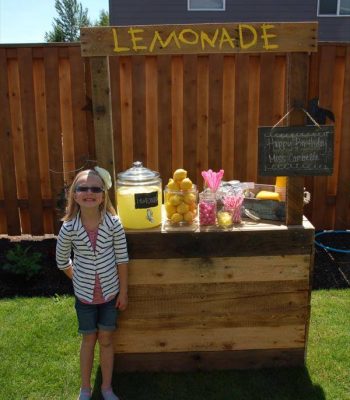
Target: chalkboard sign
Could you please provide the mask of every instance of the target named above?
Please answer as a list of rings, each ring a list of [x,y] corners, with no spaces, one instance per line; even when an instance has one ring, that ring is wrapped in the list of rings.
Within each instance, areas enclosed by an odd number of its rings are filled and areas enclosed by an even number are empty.
[[[259,153],[258,158],[259,174],[263,176],[297,176],[332,175],[333,171],[333,156],[334,126],[290,126],[288,127],[263,127],[259,128]]]
[[[135,208],[138,209],[149,208],[158,206],[158,193],[156,190],[155,192],[147,193],[137,193],[134,195],[135,201]]]

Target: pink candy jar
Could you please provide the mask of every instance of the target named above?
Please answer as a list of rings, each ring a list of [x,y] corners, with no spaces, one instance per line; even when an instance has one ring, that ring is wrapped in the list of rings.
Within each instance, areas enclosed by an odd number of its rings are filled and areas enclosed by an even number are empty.
[[[199,222],[201,226],[208,226],[216,224],[216,194],[210,190],[207,189],[199,194]]]

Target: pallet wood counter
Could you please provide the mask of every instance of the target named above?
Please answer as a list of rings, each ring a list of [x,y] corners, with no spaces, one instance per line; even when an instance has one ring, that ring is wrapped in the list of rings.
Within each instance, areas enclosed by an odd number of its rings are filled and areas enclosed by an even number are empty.
[[[310,313],[310,279],[313,260],[314,227],[304,218],[302,225],[288,226],[279,223],[247,222],[231,231],[224,231],[164,232],[162,228],[138,231],[126,231],[131,261],[129,265],[129,305],[127,310],[120,315],[119,326],[114,338],[117,371],[177,371],[207,369],[254,368],[263,367],[303,365],[305,357]]]

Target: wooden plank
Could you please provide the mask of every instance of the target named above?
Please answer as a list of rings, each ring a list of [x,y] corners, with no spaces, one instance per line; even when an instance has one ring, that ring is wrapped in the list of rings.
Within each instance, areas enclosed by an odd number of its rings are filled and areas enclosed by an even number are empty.
[[[259,126],[272,126],[273,116],[274,93],[273,88],[273,83],[275,78],[274,74],[275,58],[276,56],[273,54],[260,54],[260,84],[259,91],[260,89],[259,104]],[[258,183],[273,184],[275,183],[275,178],[262,176],[258,174]]]
[[[185,25],[154,25],[133,27],[129,26],[81,28],[81,41],[82,55],[86,57],[121,55],[179,54],[235,53],[270,52],[311,52],[317,50],[317,22],[294,22],[282,23],[278,22],[270,23],[259,22],[251,23],[242,23],[197,24]]]
[[[196,139],[197,143],[197,172],[196,181],[200,191],[203,186],[203,179],[200,172],[209,168],[208,163],[209,135],[208,131],[209,127],[209,58],[206,56],[200,56],[198,59],[197,80],[198,84],[197,89],[197,126],[198,126]]]
[[[235,98],[236,96],[235,105],[235,115],[240,117],[235,119],[234,134],[234,178],[245,182],[247,161],[247,147],[248,149],[247,135],[249,115],[248,105],[249,97],[249,55],[236,55],[235,84]]]
[[[91,70],[89,59],[84,59],[85,92],[86,102],[84,106],[86,124],[88,147],[88,151],[90,160],[96,160],[95,134],[94,129],[93,117],[92,96]]]
[[[146,80],[145,86],[146,96],[146,152],[147,166],[152,170],[159,171],[159,152],[158,143],[159,139],[158,124],[158,85],[157,62],[157,58],[154,56],[147,56],[146,60],[145,70]]]
[[[166,180],[167,178],[172,176],[172,128],[171,95],[171,56],[160,56],[157,58],[158,72],[158,127],[159,137],[158,149],[159,171],[161,176]]]
[[[320,47],[319,62],[320,60],[319,69],[319,101],[320,107],[324,108],[331,109],[332,99],[332,93],[334,72],[335,58],[336,53],[334,46],[327,45]],[[313,201],[312,204],[312,209],[313,221],[317,229],[322,226],[326,229],[331,229],[331,218],[329,212],[329,206],[327,205],[328,185],[327,186],[328,179],[326,176],[314,177],[313,199],[317,198],[317,202]]]
[[[41,204],[40,169],[39,169],[38,146],[35,119],[35,105],[33,81],[33,73],[32,52],[30,48],[18,48],[18,63],[20,84],[21,104],[23,129],[25,133],[24,138],[25,159],[27,172],[27,180],[29,191],[28,190],[29,211],[31,227],[31,233],[34,235],[40,235],[44,233],[43,222],[43,210]]]
[[[308,76],[308,55],[302,53],[298,54],[288,54],[288,94],[287,109],[288,111],[297,106],[305,106],[307,98]],[[304,179],[303,177],[287,177],[287,191],[286,195],[287,199],[286,210],[286,225],[299,225],[302,223],[303,215],[303,201]],[[304,125],[305,121],[305,115],[303,111],[299,109],[295,109],[290,115],[289,120],[289,125]]]
[[[24,147],[23,131],[20,87],[18,65],[18,60],[17,59],[8,59],[8,76],[9,92],[12,95],[9,97],[11,116],[11,127],[13,135],[13,142],[16,179],[17,195],[19,199],[28,199],[28,190],[26,176],[25,154]],[[22,234],[30,234],[31,232],[29,211],[20,209],[20,221]]]
[[[310,55],[309,68],[309,75],[308,96],[308,100],[318,97],[319,93],[319,75],[318,71],[319,63],[319,53],[313,53]],[[315,177],[305,177],[305,184],[306,190],[310,192],[313,199],[313,192]],[[313,220],[312,212],[313,213],[312,205],[313,201],[308,206],[304,207],[304,213],[308,219]],[[321,45],[317,48],[320,49]]]
[[[258,168],[257,156],[258,152],[258,136],[257,136],[259,121],[260,74],[260,56],[249,56],[249,89],[248,108],[249,112],[247,138],[247,143],[249,144],[247,147],[246,170],[246,181],[251,182],[258,182],[257,174]]]
[[[95,134],[96,154],[97,164],[101,167],[105,168],[110,174],[112,178],[112,182],[115,182],[114,153],[112,122],[111,98],[110,89],[109,66],[107,57],[100,57],[90,59],[92,82],[92,96],[94,120]],[[109,194],[113,204],[115,204],[115,192],[110,189]]]
[[[21,233],[20,222],[17,206],[17,197],[16,182],[15,167],[13,147],[13,132],[11,126],[11,121],[9,97],[8,76],[6,50],[0,47],[0,107],[1,111],[0,116],[0,129],[1,133],[0,137],[1,159],[0,157],[1,173],[1,190],[4,201],[4,208],[0,211],[1,233],[12,235],[18,235]]]
[[[79,47],[69,47],[69,59],[71,86],[69,91],[71,95],[72,128],[74,144],[74,150],[75,170],[80,168],[85,169],[88,167],[87,159],[91,159],[89,153],[88,142],[86,132],[87,127],[86,124],[86,118],[84,110],[86,104],[84,66],[83,60],[80,54]]]
[[[222,124],[222,129],[221,148],[222,154],[221,158],[222,162],[222,168],[225,172],[225,180],[230,180],[234,179],[234,175],[233,171],[234,167],[234,138],[235,108],[235,57],[231,56],[225,56],[223,60],[223,90],[222,113],[223,117]]]
[[[189,328],[185,329],[169,330],[158,330],[156,334],[148,334],[144,331],[129,331],[117,330],[114,336],[114,344],[115,352],[120,353],[154,353],[192,351],[208,351],[241,350],[256,349],[303,348],[305,342],[304,333],[305,328],[303,324],[278,327],[253,327],[219,328],[210,330]]]
[[[349,167],[350,151],[350,135],[346,133],[350,132],[350,112],[349,114],[350,106],[350,47],[348,45],[345,58],[344,87],[341,124],[342,128],[341,144],[339,158],[338,194],[335,209],[335,229],[348,229],[350,225],[350,217],[349,213],[350,203],[350,171]]]
[[[6,212],[4,204],[4,193],[3,182],[1,178],[0,180],[0,200],[3,205],[1,206],[0,207],[0,230],[1,234],[7,234],[7,225]],[[0,177],[2,177],[3,173],[1,165],[1,162],[0,164]]]
[[[188,175],[195,184],[197,183],[195,180],[197,175],[196,160],[196,155],[197,145],[196,141],[197,135],[197,78],[197,55],[187,55],[183,57],[184,61],[184,71],[183,75],[184,83],[183,110],[183,140],[184,154],[183,158],[184,164],[184,168],[188,171]]]
[[[60,99],[61,120],[62,136],[63,166],[65,183],[69,185],[71,184],[77,172],[76,170],[82,166],[80,165],[76,168],[74,153],[75,153],[74,146],[73,120],[71,91],[72,83],[70,73],[70,66],[69,59],[65,58],[61,58],[59,61],[59,77]]]
[[[48,138],[46,118],[46,103],[45,80],[45,76],[43,59],[33,59],[33,78],[35,103],[36,121],[36,127],[38,146],[38,151],[41,187],[42,198],[46,200],[52,199],[50,183],[49,161]],[[44,233],[54,233],[53,216],[52,209],[43,209],[43,215]]]
[[[145,91],[145,56],[132,57],[132,100],[133,132],[133,157],[134,161],[141,161],[147,167],[146,150],[146,134],[145,130],[146,126],[146,119],[145,112],[146,114]]]
[[[55,207],[53,208],[54,220],[54,228],[56,234],[60,226],[59,219],[65,207],[64,196],[63,161],[62,144],[60,109],[58,61],[58,48],[44,48],[44,55],[45,77],[46,106],[47,120],[48,144],[49,158],[50,178],[52,198],[53,198],[60,211]]]
[[[274,74],[273,83],[273,105],[272,112],[273,110],[272,119],[272,123],[274,124],[278,122],[285,115],[286,111],[286,102],[287,104],[286,95],[286,91],[287,87],[286,76],[287,63],[286,56],[276,56],[274,59],[274,65],[273,70]],[[283,126],[285,123],[284,119],[279,126]]]
[[[165,234],[155,230],[149,231],[132,232],[126,231],[129,252],[131,259],[174,258],[186,258],[211,257],[250,256],[253,252],[257,255],[271,255],[310,254],[313,243],[313,238],[314,232],[313,228],[307,228],[298,225],[295,230],[287,229],[255,230],[239,230],[226,232],[222,231],[212,232],[173,232]]]
[[[265,281],[302,280],[308,279],[311,260],[309,255],[288,255],[290,256],[240,257],[235,257],[191,258],[173,259],[169,258],[165,259],[135,259],[130,261],[130,268],[129,273],[130,285],[149,284],[176,284],[180,283],[241,282],[252,280],[259,282]]]
[[[232,328],[256,326],[259,327],[270,327],[296,325],[306,324],[309,308],[307,304],[297,306],[285,308],[275,308],[272,310],[261,310],[257,307],[248,313],[236,312],[237,313],[230,312],[214,315],[209,312],[207,316],[207,310],[202,310],[200,318],[192,313],[188,315],[170,315],[159,318],[155,315],[149,315],[148,313],[143,317],[136,318],[130,313],[124,313],[118,320],[124,331],[142,331],[149,335],[160,330],[174,330],[190,328],[193,329],[214,330],[218,328]],[[155,307],[156,303],[150,303]]]
[[[132,61],[130,57],[123,57],[120,61],[120,91],[121,113],[121,128],[122,142],[123,170],[130,168],[134,160],[133,149],[133,125],[132,112],[133,108],[132,99]]]
[[[114,151],[115,158],[114,159],[115,164],[115,168],[117,172],[121,172],[123,169],[122,137],[121,122],[121,112],[120,71],[120,61],[118,57],[109,57],[110,75],[111,99],[113,105],[112,110],[112,119]]]
[[[142,371],[152,372],[169,371],[167,372],[210,370],[244,369],[259,368],[270,368],[300,366],[304,366],[304,349],[298,348],[293,349],[262,349],[212,352],[214,351],[194,352],[160,353],[132,353],[134,354],[118,353],[116,356],[115,368],[118,373]]]
[[[179,168],[183,168],[183,97],[184,96],[183,89],[183,56],[174,56],[171,60],[171,107],[172,129],[172,172]]]
[[[198,319],[198,316],[222,317],[232,315],[247,315],[258,311],[264,314],[266,318],[277,312],[288,312],[290,308],[297,309],[308,305],[308,297],[309,279],[304,280],[284,281],[266,281],[256,282],[252,281],[223,283],[179,284],[164,284],[152,285],[146,284],[142,285],[130,286],[130,306],[125,316],[128,319],[178,318],[182,317]]]
[[[208,129],[209,127],[208,136],[208,164],[211,169],[218,172],[222,167],[221,151],[222,129],[222,112],[223,90],[223,55],[209,55],[209,114]]]

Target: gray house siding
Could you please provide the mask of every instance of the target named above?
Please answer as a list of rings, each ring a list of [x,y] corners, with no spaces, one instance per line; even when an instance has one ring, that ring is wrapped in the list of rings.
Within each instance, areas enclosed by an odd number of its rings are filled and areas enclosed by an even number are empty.
[[[350,42],[350,17],[346,17],[342,16],[342,17],[318,17],[319,27],[319,41],[334,42]]]
[[[325,17],[317,18],[317,0],[226,0],[226,7],[225,11],[187,11],[187,0],[109,0],[110,20],[110,24],[118,26],[129,25],[174,24],[207,23],[210,22],[259,22],[263,21],[270,22],[312,21],[319,20],[319,41],[335,41],[339,42],[350,41],[350,17]]]

